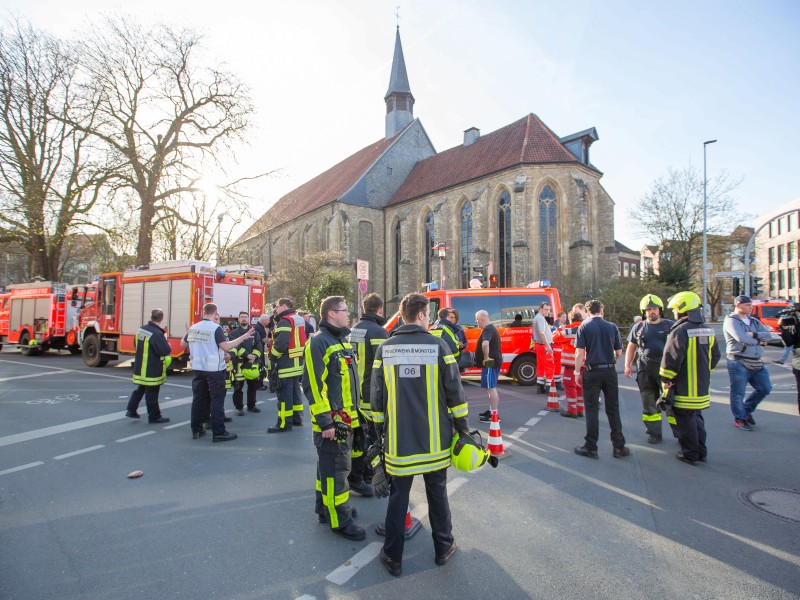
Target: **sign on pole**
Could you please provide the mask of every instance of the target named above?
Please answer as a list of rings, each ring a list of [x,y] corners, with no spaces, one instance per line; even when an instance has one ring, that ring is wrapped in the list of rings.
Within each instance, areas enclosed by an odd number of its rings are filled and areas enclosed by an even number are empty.
[[[366,279],[360,279],[359,282],[359,291],[361,294],[365,294],[367,292],[368,288],[368,283]]]
[[[360,280],[369,280],[369,262],[365,260],[358,259],[356,264],[357,278]]]

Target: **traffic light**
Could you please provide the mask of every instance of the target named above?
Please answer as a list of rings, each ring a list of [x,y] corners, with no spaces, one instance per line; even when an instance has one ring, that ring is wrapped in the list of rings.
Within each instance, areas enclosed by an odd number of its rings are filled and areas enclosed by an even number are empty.
[[[497,288],[498,286],[498,275],[496,274],[490,274],[489,279],[489,287],[492,288]]]
[[[763,293],[763,284],[761,283],[764,277],[750,276],[750,292],[751,296],[757,296]]]
[[[738,277],[733,277],[732,280],[732,294],[735,298],[741,294],[741,285],[740,278]]]

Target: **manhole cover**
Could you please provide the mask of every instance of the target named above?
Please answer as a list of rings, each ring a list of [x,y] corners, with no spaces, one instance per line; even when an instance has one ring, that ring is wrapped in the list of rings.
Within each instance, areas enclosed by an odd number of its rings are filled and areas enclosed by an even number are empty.
[[[800,491],[775,488],[761,488],[744,492],[738,494],[741,501],[748,506],[754,509],[793,523],[800,524]]]

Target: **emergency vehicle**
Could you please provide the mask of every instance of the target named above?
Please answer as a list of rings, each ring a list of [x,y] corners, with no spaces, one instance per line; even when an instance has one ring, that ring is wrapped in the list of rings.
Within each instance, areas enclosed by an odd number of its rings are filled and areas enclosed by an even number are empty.
[[[500,335],[503,360],[500,373],[513,379],[523,386],[533,385],[536,381],[536,358],[531,348],[532,322],[540,304],[544,302],[550,303],[554,317],[561,311],[559,291],[544,280],[523,288],[495,288],[441,289],[422,293],[430,299],[430,312],[431,326],[436,320],[439,309],[447,307],[457,310],[459,315],[458,324],[464,329],[468,343],[468,349],[474,353],[481,330],[474,317],[479,310],[486,310],[493,325],[497,328]],[[399,317],[398,312],[386,324],[387,331],[392,331],[397,326]],[[463,375],[481,375],[480,367],[463,370]],[[521,315],[521,320],[514,318]]]
[[[779,318],[778,314],[791,305],[788,301],[775,299],[769,299],[765,300],[753,300],[753,309],[751,315],[759,320],[762,324],[767,325],[774,331],[778,331],[778,322]]]
[[[79,352],[77,331],[78,323],[78,309],[73,301],[73,289],[65,284],[48,281],[35,282],[9,285],[7,293],[0,295],[0,348],[5,344],[17,344],[23,355],[33,355],[42,353],[52,349],[66,349],[73,353]]]
[[[135,335],[141,325],[149,321],[151,310],[161,308],[165,315],[162,323],[173,358],[172,368],[185,367],[189,353],[180,347],[180,342],[188,327],[202,319],[202,307],[210,301],[218,305],[221,324],[225,327],[236,321],[239,311],[248,311],[254,324],[264,311],[265,289],[263,269],[242,265],[213,268],[208,262],[184,260],[158,263],[126,271],[102,274],[90,287],[86,302],[82,303],[79,320],[79,339],[85,364],[92,367],[101,367],[125,354],[135,354]]]

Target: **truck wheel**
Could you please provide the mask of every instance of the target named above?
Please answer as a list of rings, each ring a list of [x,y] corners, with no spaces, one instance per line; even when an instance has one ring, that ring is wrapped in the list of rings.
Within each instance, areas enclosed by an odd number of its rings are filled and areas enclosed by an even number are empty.
[[[521,386],[532,386],[536,381],[536,359],[531,355],[524,355],[517,358],[512,365],[509,371],[511,377]]]
[[[33,347],[29,346],[30,337],[26,330],[20,336],[18,341],[20,352],[23,356],[32,356],[32,348]]]
[[[98,336],[95,334],[89,334],[85,336],[82,348],[82,353],[85,364],[91,367],[104,367],[108,361],[101,358],[100,348]]]

